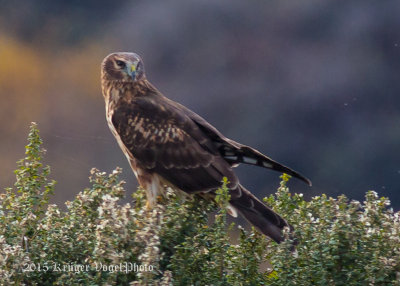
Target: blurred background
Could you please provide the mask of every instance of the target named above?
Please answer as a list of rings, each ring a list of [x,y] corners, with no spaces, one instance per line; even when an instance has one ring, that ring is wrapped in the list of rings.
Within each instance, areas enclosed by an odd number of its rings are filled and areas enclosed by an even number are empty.
[[[371,189],[383,196],[389,196],[395,209],[400,207],[400,1],[377,1],[359,0],[337,1],[242,1],[236,0],[204,1],[76,1],[30,0],[14,2],[0,0],[0,189],[13,185],[16,161],[23,158],[30,121],[38,122],[47,152],[45,163],[52,167],[52,176],[58,183],[53,201],[61,205],[89,185],[89,170],[93,167],[109,172],[119,165],[124,169],[123,179],[127,181],[126,189],[131,193],[136,189],[136,180],[106,123],[104,105],[100,87],[100,63],[107,54],[116,51],[131,51],[140,54],[144,60],[148,79],[166,96],[187,106],[204,117],[229,138],[254,147],[276,160],[304,174],[313,181],[312,189],[292,178],[289,184],[291,191],[304,193],[307,198],[325,193],[333,197],[343,193],[353,199],[362,200],[365,192]],[[275,192],[281,174],[249,166],[240,166],[238,170],[242,183],[260,197]]]

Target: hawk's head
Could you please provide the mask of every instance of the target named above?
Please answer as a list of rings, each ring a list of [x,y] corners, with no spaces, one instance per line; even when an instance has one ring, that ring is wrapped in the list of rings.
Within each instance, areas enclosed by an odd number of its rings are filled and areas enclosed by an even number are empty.
[[[136,53],[121,52],[109,54],[102,62],[101,69],[102,79],[110,81],[114,81],[133,82],[137,81],[145,77],[143,61],[141,59]]]

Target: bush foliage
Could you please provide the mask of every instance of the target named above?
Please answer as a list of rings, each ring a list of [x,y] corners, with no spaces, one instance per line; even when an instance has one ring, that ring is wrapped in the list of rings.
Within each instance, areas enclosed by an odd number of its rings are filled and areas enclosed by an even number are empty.
[[[231,243],[229,235],[233,225],[226,227],[227,212],[225,207],[229,198],[225,181],[218,193],[215,205],[199,198],[184,199],[170,191],[153,209],[146,209],[145,192],[140,189],[134,194],[131,203],[122,204],[120,200],[124,197],[123,182],[117,179],[122,170],[118,169],[108,175],[93,168],[90,178],[91,187],[79,193],[73,201],[66,203],[66,212],[48,201],[54,190],[55,182],[48,179],[50,169],[42,164],[43,148],[36,125],[32,124],[26,148],[26,158],[18,162],[15,185],[0,195],[0,285],[400,285],[400,223],[399,214],[390,209],[388,199],[378,197],[375,192],[369,191],[364,202],[350,201],[344,196],[329,198],[324,195],[315,197],[307,203],[301,194],[290,194],[286,184],[289,176],[283,175],[281,184],[276,194],[264,200],[286,218],[295,227],[296,251],[290,251],[293,242],[289,239],[278,245],[254,230],[249,231],[239,228],[239,238],[236,244]]]

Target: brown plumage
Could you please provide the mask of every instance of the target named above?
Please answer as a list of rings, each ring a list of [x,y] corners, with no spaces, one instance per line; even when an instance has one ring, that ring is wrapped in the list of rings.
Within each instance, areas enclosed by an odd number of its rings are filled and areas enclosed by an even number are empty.
[[[274,161],[253,148],[241,144],[227,138],[200,116],[183,106],[165,97],[146,79],[143,63],[139,56],[133,53],[114,53],[109,55],[103,60],[101,68],[102,90],[106,105],[106,116],[108,124],[130,164],[140,184],[147,192],[148,205],[154,205],[157,196],[161,194],[166,186],[191,194],[207,194],[207,197],[213,197],[215,190],[220,187],[223,177],[227,177],[229,182],[230,204],[233,210],[237,210],[251,223],[263,233],[278,242],[282,241],[282,229],[289,224],[280,216],[265,205],[246,189],[240,183],[232,168],[241,163],[253,165],[271,169],[291,175],[311,185],[311,181],[296,172]]]

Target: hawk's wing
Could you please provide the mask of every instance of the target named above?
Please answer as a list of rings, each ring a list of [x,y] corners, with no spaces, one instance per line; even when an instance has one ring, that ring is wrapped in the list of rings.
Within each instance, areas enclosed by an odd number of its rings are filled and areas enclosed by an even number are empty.
[[[146,96],[134,98],[130,103],[116,106],[112,118],[112,122],[122,141],[126,147],[139,163],[140,167],[157,173],[179,188],[187,192],[207,191],[221,187],[222,177],[227,177],[230,183],[229,187],[235,189],[238,184],[238,180],[230,165],[221,155],[217,147],[205,132],[182,110],[180,106],[158,94],[147,94]]]
[[[221,134],[218,130],[197,114],[182,105],[176,103],[186,115],[190,117],[199,127],[213,142],[216,147],[223,158],[233,166],[241,163],[254,165],[274,170],[279,172],[288,174],[301,180],[311,186],[312,184],[309,179],[297,172],[273,160],[255,149],[245,145],[241,144],[230,139]]]

